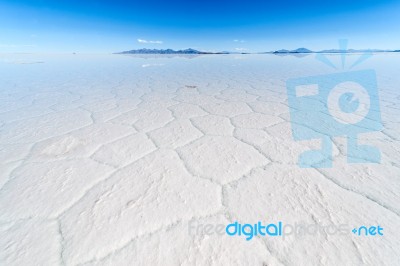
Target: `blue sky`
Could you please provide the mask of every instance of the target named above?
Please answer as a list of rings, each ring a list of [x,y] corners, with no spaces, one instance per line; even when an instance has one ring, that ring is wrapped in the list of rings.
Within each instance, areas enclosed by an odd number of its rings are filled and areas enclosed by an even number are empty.
[[[20,0],[4,1],[0,0],[0,52],[113,52],[139,48],[167,48],[180,49],[189,47],[206,51],[244,51],[253,52],[277,50],[282,48],[291,49],[306,47],[314,50],[336,48],[337,39],[348,38],[350,48],[400,49],[400,1],[384,0],[322,1],[312,0],[298,1],[286,0],[269,2],[265,1],[216,1],[183,1],[179,0],[169,1],[154,0],[130,1],[58,0]]]

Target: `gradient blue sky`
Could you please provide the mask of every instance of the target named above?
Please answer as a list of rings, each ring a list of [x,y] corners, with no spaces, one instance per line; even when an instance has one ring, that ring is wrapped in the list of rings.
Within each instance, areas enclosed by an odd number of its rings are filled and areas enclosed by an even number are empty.
[[[55,0],[22,0],[4,1],[0,0],[0,52],[113,52],[139,48],[167,48],[180,49],[189,47],[207,51],[246,51],[250,52],[269,51],[283,48],[290,49],[305,47],[315,50],[330,48],[336,48],[337,39],[348,38],[350,48],[400,49],[400,1],[385,0],[321,1],[315,0],[295,1],[291,0],[271,1],[227,1],[223,0],[187,1],[177,0],[171,1],[151,0],[135,1]]]

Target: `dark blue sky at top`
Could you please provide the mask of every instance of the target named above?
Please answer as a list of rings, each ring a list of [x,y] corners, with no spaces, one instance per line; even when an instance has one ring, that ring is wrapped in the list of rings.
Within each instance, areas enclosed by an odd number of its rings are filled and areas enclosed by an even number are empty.
[[[93,0],[81,1],[22,0],[4,1],[0,0],[0,51],[36,51],[67,52],[71,51],[94,52],[109,52],[137,48],[171,48],[178,49],[190,47],[206,50],[265,51],[283,48],[292,49],[303,46],[313,49],[335,48],[338,38],[348,38],[352,48],[400,48],[400,1],[383,0],[325,1],[308,0],[304,1],[195,1],[158,1],[154,0],[142,1],[97,1]]]

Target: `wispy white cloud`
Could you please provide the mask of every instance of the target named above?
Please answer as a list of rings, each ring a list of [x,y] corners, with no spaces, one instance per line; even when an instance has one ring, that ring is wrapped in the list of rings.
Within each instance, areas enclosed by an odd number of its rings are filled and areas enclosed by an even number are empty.
[[[159,40],[155,41],[141,39],[137,39],[137,40],[139,43],[152,44],[160,44],[164,43],[161,41],[157,41]]]
[[[246,51],[249,49],[245,48],[235,48],[236,51]]]
[[[234,39],[236,40],[232,40],[235,42],[242,43],[247,42],[244,40]]]

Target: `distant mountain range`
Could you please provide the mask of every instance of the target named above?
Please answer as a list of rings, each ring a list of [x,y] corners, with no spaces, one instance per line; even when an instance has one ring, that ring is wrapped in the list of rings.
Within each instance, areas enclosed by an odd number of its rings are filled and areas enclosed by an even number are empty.
[[[314,52],[306,48],[299,48],[295,50],[289,50],[283,49],[272,52],[273,53],[275,54],[279,54],[284,53],[282,54],[289,53],[312,53]]]
[[[353,49],[343,50],[335,49],[331,49],[329,50],[324,50],[317,52],[320,53],[363,53],[368,52],[372,53],[387,52],[398,52],[395,50],[389,50],[371,49],[359,49],[361,50]]]
[[[230,52],[226,51],[220,52],[209,52],[199,51],[191,48],[182,50],[164,49],[150,49],[142,48],[144,49],[139,49],[120,52],[115,54],[186,54],[190,55],[213,54],[252,54],[250,53]],[[331,49],[319,51],[313,51],[306,48],[300,48],[293,50],[289,50],[283,49],[275,51],[269,52],[264,52],[261,54],[298,54],[321,53],[363,53],[368,52],[372,53],[387,52],[400,52],[400,50],[390,50],[368,49],[359,49],[361,50],[353,49],[343,50],[335,49]]]
[[[306,48],[299,48],[295,50],[284,50],[286,49],[279,50],[272,52],[268,52],[271,53],[277,54],[294,53],[364,53],[368,52],[372,53],[387,52],[400,52],[400,50],[390,50],[370,49],[352,49],[344,50],[336,49],[332,49],[317,51],[312,51]]]
[[[197,54],[229,54],[229,52],[219,52],[215,53],[211,52],[205,52],[196,50],[191,48],[182,50],[162,49],[148,49],[144,48],[144,49],[131,50],[118,53],[116,54],[192,54],[190,55]]]

